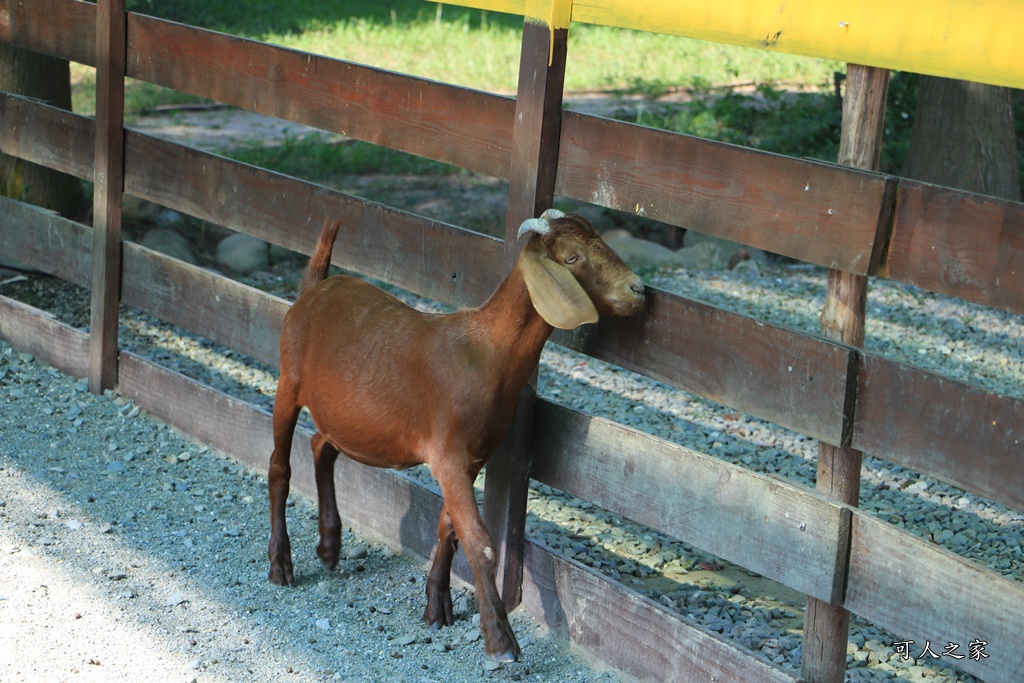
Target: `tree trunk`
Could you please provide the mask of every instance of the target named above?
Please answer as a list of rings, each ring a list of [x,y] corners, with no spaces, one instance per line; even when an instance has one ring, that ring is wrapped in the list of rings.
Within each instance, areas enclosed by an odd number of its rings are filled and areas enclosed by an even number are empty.
[[[917,110],[904,174],[910,178],[991,196],[1015,200],[1020,200],[1020,184],[1017,161],[1017,149],[1010,89],[964,81],[922,75],[919,82]]]
[[[0,90],[36,99],[67,110],[71,110],[70,72],[68,61],[28,51],[0,42]],[[82,189],[78,179],[9,155],[0,154],[0,194],[50,209],[71,217],[80,210],[82,205]]]

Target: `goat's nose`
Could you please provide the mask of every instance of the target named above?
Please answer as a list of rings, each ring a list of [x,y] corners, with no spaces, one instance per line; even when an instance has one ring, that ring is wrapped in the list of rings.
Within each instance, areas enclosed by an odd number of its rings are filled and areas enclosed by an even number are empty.
[[[635,277],[634,281],[630,285],[630,290],[637,294],[644,294],[645,288],[642,282],[639,277]]]

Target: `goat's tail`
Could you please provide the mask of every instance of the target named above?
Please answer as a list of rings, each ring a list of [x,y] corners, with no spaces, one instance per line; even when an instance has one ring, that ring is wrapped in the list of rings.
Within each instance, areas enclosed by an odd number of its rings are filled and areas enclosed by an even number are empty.
[[[327,278],[329,270],[333,246],[341,225],[341,219],[325,223],[322,229],[316,246],[302,277],[299,289],[300,295],[320,282]]]

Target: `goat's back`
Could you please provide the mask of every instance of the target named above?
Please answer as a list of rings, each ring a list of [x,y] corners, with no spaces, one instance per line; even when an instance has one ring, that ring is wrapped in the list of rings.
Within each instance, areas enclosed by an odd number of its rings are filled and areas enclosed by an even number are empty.
[[[296,385],[298,404],[308,407],[320,432],[351,457],[378,466],[401,467],[429,460],[424,452],[444,441],[448,433],[473,434],[474,448],[494,439],[489,427],[496,414],[495,397],[483,379],[491,370],[486,353],[475,340],[465,310],[448,315],[419,312],[393,296],[361,280],[346,276],[333,276],[311,287],[289,310],[281,333],[281,374]]]

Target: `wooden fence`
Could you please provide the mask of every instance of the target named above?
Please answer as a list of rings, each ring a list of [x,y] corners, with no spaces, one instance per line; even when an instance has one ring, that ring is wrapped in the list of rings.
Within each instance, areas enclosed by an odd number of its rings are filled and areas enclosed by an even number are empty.
[[[918,643],[986,641],[988,658],[949,663],[988,682],[1018,682],[1024,667],[1024,586],[861,512],[856,506],[862,450],[1018,509],[1024,508],[1024,402],[890,360],[862,349],[864,287],[869,277],[881,276],[1017,313],[1024,313],[1024,205],[873,173],[889,72],[860,65],[904,68],[1021,87],[1024,77],[1009,27],[1021,25],[1020,3],[996,0],[864,4],[850,17],[843,2],[799,0],[761,22],[771,3],[725,0],[683,12],[666,0],[473,0],[467,5],[525,13],[519,87],[516,99],[460,88],[125,12],[122,0],[0,0],[0,38],[14,45],[97,67],[97,114],[94,120],[10,94],[0,94],[0,150],[95,182],[95,221],[91,228],[14,201],[0,201],[1,254],[92,289],[91,335],[71,328],[32,308],[0,297],[0,337],[71,374],[88,377],[94,392],[113,386],[152,413],[262,470],[273,442],[267,413],[116,347],[119,301],[276,366],[278,333],[287,302],[120,239],[121,194],[127,193],[307,254],[324,220],[341,215],[346,219],[333,262],[451,305],[475,305],[491,292],[512,262],[508,243],[123,128],[123,78],[132,77],[509,180],[508,231],[550,205],[556,193],[751,245],[831,269],[822,335],[807,335],[654,289],[642,315],[554,337],[556,342],[821,440],[818,491],[808,490],[528,395],[507,445],[487,469],[484,510],[501,548],[503,594],[609,664],[646,680],[793,681],[795,676],[524,536],[527,475],[669,534],[807,594],[803,678],[831,683],[843,679],[850,612]],[[856,61],[849,68],[839,166],[795,159],[561,110],[569,20],[595,21]],[[342,514],[358,526],[426,556],[431,553],[440,501],[434,493],[400,475],[342,461]],[[299,488],[314,491],[307,437],[297,439],[294,475]],[[989,30],[981,48],[970,36]]]

